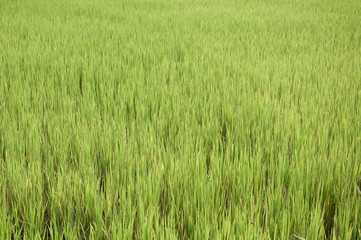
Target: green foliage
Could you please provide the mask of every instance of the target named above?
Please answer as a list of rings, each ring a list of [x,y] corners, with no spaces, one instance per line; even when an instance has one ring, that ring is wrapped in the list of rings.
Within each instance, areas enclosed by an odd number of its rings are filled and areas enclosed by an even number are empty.
[[[361,4],[356,0],[235,1],[203,0],[129,0],[125,1],[105,0],[64,0],[56,1],[32,0],[18,1],[0,0],[0,239],[254,239],[361,239],[361,27]]]

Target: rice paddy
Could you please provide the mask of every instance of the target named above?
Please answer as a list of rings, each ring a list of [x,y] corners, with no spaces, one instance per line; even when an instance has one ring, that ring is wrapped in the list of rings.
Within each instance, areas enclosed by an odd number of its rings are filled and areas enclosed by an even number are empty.
[[[207,0],[72,0],[0,0],[0,239],[361,239],[361,2],[357,0]]]

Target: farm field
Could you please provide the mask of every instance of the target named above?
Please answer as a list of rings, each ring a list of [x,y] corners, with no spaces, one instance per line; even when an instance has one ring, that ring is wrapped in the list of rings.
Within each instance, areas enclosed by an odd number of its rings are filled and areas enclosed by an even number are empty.
[[[0,239],[361,239],[361,2],[357,0],[211,0],[0,0]]]

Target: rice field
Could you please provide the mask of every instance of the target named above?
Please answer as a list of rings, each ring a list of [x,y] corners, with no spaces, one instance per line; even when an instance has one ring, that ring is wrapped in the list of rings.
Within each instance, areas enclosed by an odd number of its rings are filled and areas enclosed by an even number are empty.
[[[357,0],[91,0],[0,0],[0,239],[361,239],[361,2]]]

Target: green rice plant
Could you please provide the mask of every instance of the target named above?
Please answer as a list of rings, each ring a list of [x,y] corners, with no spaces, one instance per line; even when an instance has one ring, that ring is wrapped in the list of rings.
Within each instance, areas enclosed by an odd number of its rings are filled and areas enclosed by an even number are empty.
[[[361,231],[359,202],[361,198],[361,78],[361,30],[361,6],[357,0],[253,1],[156,0],[100,1],[67,0],[53,1],[34,0],[18,1],[0,0],[0,239],[286,239],[359,239]]]

